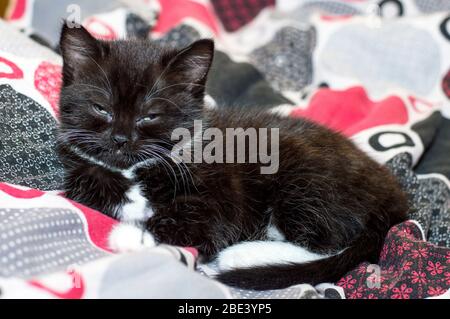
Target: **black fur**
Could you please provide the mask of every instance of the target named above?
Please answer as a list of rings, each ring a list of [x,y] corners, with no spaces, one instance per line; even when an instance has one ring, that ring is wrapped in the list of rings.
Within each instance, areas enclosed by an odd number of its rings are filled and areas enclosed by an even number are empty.
[[[230,285],[256,289],[274,289],[301,283],[316,283],[338,280],[343,274],[362,261],[376,262],[385,236],[391,226],[404,220],[408,209],[406,198],[394,177],[383,167],[373,161],[343,136],[306,120],[284,118],[253,108],[205,109],[203,102],[205,81],[213,56],[213,43],[209,40],[201,40],[180,51],[159,46],[148,41],[132,40],[105,42],[95,40],[83,29],[70,29],[64,26],[61,38],[61,49],[64,59],[64,79],[61,94],[61,124],[58,148],[60,157],[66,168],[66,196],[116,218],[118,210],[127,200],[125,193],[133,183],[139,182],[155,213],[144,225],[159,242],[183,246],[195,246],[206,258],[212,258],[221,250],[239,242],[251,240],[267,240],[267,228],[270,222],[281,231],[287,240],[319,253],[334,253],[345,250],[339,255],[307,264],[278,265],[234,270],[220,274],[218,279]],[[261,163],[231,164],[175,164],[168,155],[174,142],[169,139],[173,128],[184,127],[192,131],[194,119],[202,119],[207,127],[280,128],[279,171],[272,175],[260,175]],[[140,168],[131,182],[116,172],[85,160],[71,150],[72,146],[118,170],[127,168],[144,159],[157,158],[157,164]],[[147,114],[155,115],[151,122],[138,124],[137,120]],[[145,96],[153,86],[156,92],[150,101],[145,101]],[[126,142],[117,144],[117,138]]]

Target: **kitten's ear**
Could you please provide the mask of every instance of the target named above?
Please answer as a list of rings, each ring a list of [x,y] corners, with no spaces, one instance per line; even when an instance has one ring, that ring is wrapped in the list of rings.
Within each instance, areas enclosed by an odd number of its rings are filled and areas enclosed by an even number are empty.
[[[65,22],[62,28],[60,42],[60,48],[64,63],[63,69],[64,81],[71,82],[76,75],[76,72],[83,66],[89,63],[92,63],[102,55],[102,44],[97,40],[81,25],[70,26]]]
[[[180,83],[188,83],[192,85],[187,85],[191,90],[199,93],[203,93],[207,77],[214,55],[214,42],[209,39],[203,39],[197,41],[180,51],[173,57],[172,57],[168,63],[168,76],[173,78],[169,80]]]

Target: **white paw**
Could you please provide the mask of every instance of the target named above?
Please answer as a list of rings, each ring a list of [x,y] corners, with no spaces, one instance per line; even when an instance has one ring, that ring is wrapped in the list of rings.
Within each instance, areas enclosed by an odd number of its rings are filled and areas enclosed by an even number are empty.
[[[147,248],[156,246],[156,242],[154,238],[151,233],[142,230],[142,229],[130,224],[123,223],[114,227],[109,236],[108,241],[110,249],[117,252],[127,252],[138,251]]]

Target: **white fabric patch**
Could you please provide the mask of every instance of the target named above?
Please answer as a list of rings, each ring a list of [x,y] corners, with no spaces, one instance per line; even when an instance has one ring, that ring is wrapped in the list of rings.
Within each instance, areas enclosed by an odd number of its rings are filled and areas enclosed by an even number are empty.
[[[393,133],[387,133],[379,137],[379,142],[383,147],[387,148],[392,147],[392,146],[401,144],[406,142],[406,138],[402,135]]]

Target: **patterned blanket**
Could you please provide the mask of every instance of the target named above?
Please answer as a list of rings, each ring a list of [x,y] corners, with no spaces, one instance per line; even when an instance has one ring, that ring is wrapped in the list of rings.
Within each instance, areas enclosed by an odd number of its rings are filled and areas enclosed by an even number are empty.
[[[0,14],[6,19],[0,22],[0,298],[152,298],[396,298],[450,298],[450,59],[450,2],[434,0],[329,0],[241,0],[145,0],[87,1],[12,0],[0,2]],[[387,165],[398,178],[411,203],[410,220],[392,228],[387,236],[377,264],[362,263],[335,283],[324,283],[317,286],[297,285],[286,289],[258,292],[229,288],[209,278],[215,271],[214,264],[196,265],[197,252],[191,248],[161,246],[137,253],[117,254],[109,250],[107,243],[108,234],[117,222],[100,213],[66,199],[61,192],[62,168],[55,154],[55,132],[58,120],[58,91],[61,84],[61,59],[57,52],[61,18],[78,19],[96,37],[110,40],[126,37],[148,38],[181,47],[202,36],[216,39],[217,50],[207,87],[208,101],[222,107],[250,105],[291,117],[307,117],[345,134],[374,159]]]

